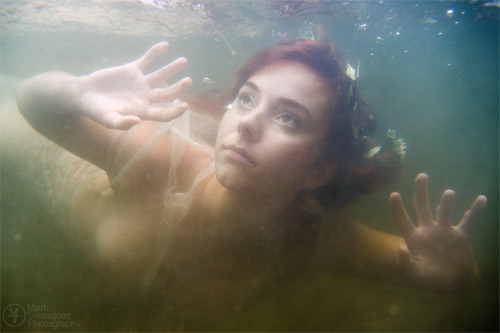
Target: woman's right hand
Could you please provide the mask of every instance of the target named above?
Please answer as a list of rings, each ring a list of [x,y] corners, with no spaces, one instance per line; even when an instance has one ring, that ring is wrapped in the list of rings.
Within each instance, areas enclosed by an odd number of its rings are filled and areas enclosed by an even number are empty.
[[[428,195],[428,175],[420,173],[415,180],[414,205],[417,218],[417,226],[412,222],[405,209],[400,195],[396,193],[391,194],[390,201],[392,214],[407,244],[401,247],[398,254],[398,262],[408,280],[415,285],[423,287],[429,290],[444,291],[453,291],[466,290],[475,285],[479,279],[479,274],[472,250],[471,235],[474,227],[479,221],[487,200],[485,196],[481,195],[476,198],[471,207],[463,216],[461,220],[456,226],[452,226],[452,206],[455,195],[454,191],[450,190],[444,191],[439,205],[436,210],[436,218],[433,217],[430,207]]]
[[[81,78],[77,88],[76,99],[80,113],[90,118],[108,128],[125,130],[130,128],[142,120],[169,121],[181,115],[187,108],[187,103],[176,103],[165,106],[160,104],[170,102],[183,95],[191,84],[191,79],[186,77],[171,85],[166,85],[167,80],[184,68],[188,61],[184,58],[179,58],[160,69],[147,75],[142,73],[156,58],[167,50],[169,45],[165,42],[161,42],[150,48],[141,58],[125,65],[99,70]]]

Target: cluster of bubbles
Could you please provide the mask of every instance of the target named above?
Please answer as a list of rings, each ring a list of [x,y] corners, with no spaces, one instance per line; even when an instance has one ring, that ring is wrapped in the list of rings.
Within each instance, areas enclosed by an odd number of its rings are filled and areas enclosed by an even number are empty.
[[[372,20],[371,14],[360,15],[355,25],[355,30],[374,32],[374,42],[377,47],[372,48],[370,55],[372,56],[379,51],[381,46],[385,51],[385,46],[389,41],[393,41],[406,34],[406,29],[415,29],[421,25],[425,31],[429,31],[439,37],[446,35],[446,30],[452,25],[459,25],[462,19],[466,17],[469,13],[465,10],[453,8],[441,9],[441,10],[418,8],[420,4],[416,3],[415,6],[422,11],[421,17],[412,17],[410,20],[408,16],[404,17],[391,9],[386,9],[383,20]],[[402,55],[409,54],[409,49],[405,47],[402,51]],[[393,53],[392,58],[396,57]],[[381,0],[379,4],[384,3]],[[451,61],[448,65],[451,66]]]

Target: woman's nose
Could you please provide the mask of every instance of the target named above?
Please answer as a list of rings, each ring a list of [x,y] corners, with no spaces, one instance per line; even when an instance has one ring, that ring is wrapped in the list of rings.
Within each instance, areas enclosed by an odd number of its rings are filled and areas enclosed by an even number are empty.
[[[262,114],[260,114],[259,110],[255,109],[249,113],[243,116],[241,116],[238,122],[238,132],[243,139],[252,142],[258,141],[260,134],[262,130]]]

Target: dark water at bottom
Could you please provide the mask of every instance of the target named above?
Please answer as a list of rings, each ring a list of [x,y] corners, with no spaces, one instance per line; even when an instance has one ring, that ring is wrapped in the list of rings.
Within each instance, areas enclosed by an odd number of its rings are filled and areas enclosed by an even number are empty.
[[[380,230],[396,232],[388,217],[387,194],[394,190],[400,191],[410,207],[413,177],[419,172],[429,172],[431,179],[431,201],[436,202],[444,188],[451,187],[457,191],[457,219],[476,195],[483,193],[490,198],[485,213],[473,237],[475,252],[482,274],[482,283],[477,291],[464,294],[428,293],[400,287],[383,282],[346,276],[313,273],[296,281],[276,286],[244,307],[228,312],[221,311],[208,304],[200,308],[184,307],[166,294],[140,295],[128,290],[114,291],[113,281],[107,280],[67,237],[31,194],[29,178],[14,171],[9,160],[2,158],[1,190],[2,298],[2,331],[53,331],[52,327],[42,327],[27,321],[15,327],[5,324],[21,311],[14,305],[43,314],[69,314],[73,327],[59,327],[58,331],[499,331],[498,243],[498,24],[481,25],[479,18],[469,27],[441,34],[438,25],[418,26],[414,29],[402,30],[401,37],[384,35],[384,44],[377,38],[379,32],[339,29],[325,17],[320,17],[329,33],[349,60],[361,60],[361,74],[359,83],[365,98],[375,108],[381,130],[394,127],[409,143],[407,166],[400,180],[390,187],[362,200],[350,209],[352,216]],[[78,74],[132,60],[161,37],[157,36],[144,38],[55,33],[2,35],[2,73],[21,79],[43,71],[63,70]],[[248,55],[261,47],[275,42],[272,38],[250,39],[228,36],[238,56],[232,58],[225,45],[214,42],[213,36],[171,40],[173,56],[184,55],[194,64],[188,70],[197,82],[207,75],[217,84],[225,85],[231,82],[232,73]],[[279,28],[286,32],[286,23]]]
[[[383,282],[338,275],[312,274],[266,291],[266,295],[251,302],[243,308],[226,312],[221,311],[209,304],[196,308],[184,308],[160,291],[153,294],[140,295],[132,291],[113,289],[113,281],[108,280],[79,251],[55,224],[52,217],[39,206],[22,185],[25,180],[11,173],[2,173],[2,310],[14,303],[25,307],[46,306],[48,310],[39,313],[58,314],[70,314],[71,328],[58,327],[58,331],[495,331],[498,326],[498,286],[493,274],[489,271],[480,289],[469,294],[435,294],[399,287]],[[17,328],[3,326],[4,331],[50,331],[54,329],[43,326],[55,321],[40,320],[26,323]]]

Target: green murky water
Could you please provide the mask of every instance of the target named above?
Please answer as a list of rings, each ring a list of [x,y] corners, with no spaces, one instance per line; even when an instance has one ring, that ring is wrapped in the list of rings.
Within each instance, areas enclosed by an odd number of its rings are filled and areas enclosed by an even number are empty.
[[[182,55],[191,60],[185,74],[193,78],[195,91],[201,92],[231,84],[234,72],[246,58],[259,49],[283,38],[295,38],[314,30],[314,25],[321,25],[351,63],[360,63],[359,85],[365,98],[373,107],[379,120],[380,133],[391,127],[408,142],[408,156],[405,171],[398,182],[362,200],[349,209],[353,216],[380,230],[397,233],[388,215],[387,195],[394,190],[400,191],[409,204],[414,176],[423,171],[431,177],[431,201],[436,202],[445,187],[457,191],[455,220],[479,193],[489,198],[484,216],[473,236],[475,252],[483,277],[479,291],[463,295],[432,294],[398,287],[386,283],[344,276],[329,276],[313,273],[297,281],[278,286],[245,308],[226,313],[211,309],[180,309],[175,301],[161,295],[109,294],[109,284],[58,228],[51,217],[31,195],[28,178],[12,169],[10,160],[2,155],[1,192],[1,220],[2,278],[1,283],[2,331],[52,331],[53,327],[39,327],[27,321],[14,328],[11,321],[15,303],[25,310],[46,306],[50,314],[67,313],[77,327],[58,327],[59,331],[498,331],[498,287],[499,93],[499,8],[496,2],[399,1],[111,1],[1,1],[1,44],[2,112],[13,112],[13,82],[44,71],[59,70],[79,74],[132,60],[157,41],[169,40],[171,48],[166,58],[171,59]],[[212,85],[203,84],[204,77],[210,78]]]

